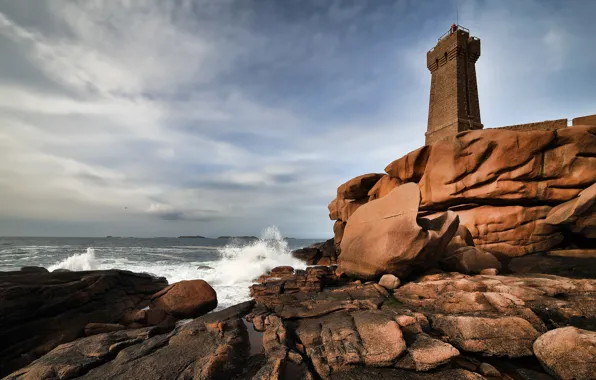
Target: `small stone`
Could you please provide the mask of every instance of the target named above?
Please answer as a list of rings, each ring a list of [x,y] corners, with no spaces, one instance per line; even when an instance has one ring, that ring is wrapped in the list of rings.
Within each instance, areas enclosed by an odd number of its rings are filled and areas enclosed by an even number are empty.
[[[460,357],[455,357],[454,361],[456,365],[464,369],[475,372],[477,369],[477,365],[472,362],[466,357]]]
[[[293,350],[289,350],[287,354],[288,359],[293,363],[298,364],[302,364],[303,360],[302,356],[297,352]]]
[[[480,272],[481,275],[494,276],[498,275],[498,269],[494,268],[487,268],[489,269],[484,269],[481,271]]]
[[[391,290],[395,289],[399,287],[401,282],[400,282],[399,278],[391,274],[386,274],[381,277],[381,278],[378,284],[389,290]]]
[[[487,363],[483,362],[484,363],[481,363],[478,369],[480,374],[484,376],[497,377],[501,377],[501,373],[493,366]]]

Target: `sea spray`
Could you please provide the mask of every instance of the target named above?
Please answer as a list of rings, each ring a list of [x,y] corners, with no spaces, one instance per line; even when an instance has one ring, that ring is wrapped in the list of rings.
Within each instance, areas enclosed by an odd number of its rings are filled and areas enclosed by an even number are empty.
[[[218,299],[218,310],[249,299],[249,287],[256,278],[277,266],[289,265],[302,270],[307,265],[292,256],[289,242],[283,238],[276,226],[265,228],[260,239],[253,240],[239,239],[230,241],[226,246],[182,246],[178,240],[165,246],[151,247],[152,246],[104,247],[89,248],[83,253],[74,252],[67,258],[58,262],[43,263],[51,271],[56,269],[83,270],[97,270],[118,269],[164,277],[171,283],[185,280],[202,279],[211,284],[216,291]],[[96,248],[100,254],[96,257]]]
[[[237,240],[219,249],[221,259],[216,263],[214,277],[212,281],[222,285],[230,285],[239,283],[249,285],[259,276],[275,267],[288,265],[297,268],[305,268],[305,263],[293,257],[287,243],[282,237],[277,227],[272,226],[265,229],[260,239],[240,245]]]
[[[71,256],[58,263],[53,265],[48,268],[51,271],[58,269],[67,269],[73,271],[77,271],[94,270],[99,268],[99,264],[95,257],[95,252],[94,248],[88,247],[86,253]]]
[[[249,286],[261,275],[278,266],[291,266],[302,269],[306,267],[305,263],[293,257],[287,241],[283,239],[277,227],[273,226],[265,229],[260,239],[247,242],[238,240],[218,249],[221,258],[212,264],[213,270],[205,272],[202,278],[211,284],[216,291],[218,298],[218,309],[226,307],[245,301],[249,299]]]

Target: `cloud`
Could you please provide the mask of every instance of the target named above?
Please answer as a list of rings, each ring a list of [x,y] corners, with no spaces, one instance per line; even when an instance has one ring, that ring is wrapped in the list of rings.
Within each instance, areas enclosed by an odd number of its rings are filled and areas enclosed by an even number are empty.
[[[430,80],[424,54],[453,21],[451,6],[439,0],[421,2],[399,1],[358,2],[197,0],[127,1],[21,1],[0,3],[0,49],[7,53],[0,62],[0,221],[1,233],[17,235],[61,234],[158,236],[187,234],[216,235],[254,235],[270,224],[278,224],[285,235],[325,237],[332,231],[326,208],[340,183],[365,172],[381,172],[387,164],[424,143]],[[595,31],[585,2],[571,1],[563,8],[556,2],[528,1],[483,2],[461,0],[460,21],[482,39],[483,53],[477,66],[482,115],[486,127],[593,113],[594,85],[586,76],[596,62],[596,53],[587,48]]]

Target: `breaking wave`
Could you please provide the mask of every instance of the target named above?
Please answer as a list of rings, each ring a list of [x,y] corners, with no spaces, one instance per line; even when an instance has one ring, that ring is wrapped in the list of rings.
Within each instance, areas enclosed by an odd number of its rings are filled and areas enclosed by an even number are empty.
[[[67,269],[73,271],[82,271],[99,269],[99,263],[95,257],[95,252],[94,248],[88,247],[86,253],[71,256],[58,263],[53,265],[47,269],[51,271],[58,269]]]
[[[302,269],[306,267],[304,263],[291,255],[291,250],[277,227],[272,226],[265,229],[259,239],[253,240],[240,239],[233,241],[222,247],[205,247],[206,250],[195,248],[204,252],[206,256],[202,256],[201,260],[188,258],[187,253],[144,253],[142,249],[130,248],[131,252],[117,256],[104,251],[98,259],[95,255],[95,248],[88,247],[85,253],[73,255],[47,268],[51,271],[58,269],[66,269],[74,271],[105,269],[121,269],[136,272],[142,272],[164,277],[171,283],[184,280],[203,279],[213,286],[218,296],[219,308],[229,306],[249,299],[249,292],[248,288],[254,280],[274,267],[287,265]]]

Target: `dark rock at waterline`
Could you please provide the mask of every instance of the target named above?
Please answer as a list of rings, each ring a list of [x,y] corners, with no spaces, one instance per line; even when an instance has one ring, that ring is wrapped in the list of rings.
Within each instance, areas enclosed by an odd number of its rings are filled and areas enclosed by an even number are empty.
[[[200,265],[196,268],[200,270],[213,269],[212,267],[205,265]]]
[[[21,272],[38,273],[47,273],[49,272],[46,268],[42,267],[30,266],[25,266],[20,269]]]
[[[250,344],[247,329],[242,319],[253,307],[254,301],[249,301],[230,308],[198,318],[168,334],[155,327],[110,332],[91,336],[57,347],[47,354],[29,365],[9,375],[7,379],[55,379],[58,373],[61,378],[142,380],[157,379],[229,379],[236,375],[241,375],[250,352]]]
[[[85,326],[90,323],[118,323],[127,311],[146,306],[151,296],[167,286],[167,279],[154,277],[144,274],[138,274],[127,271],[115,270],[69,272],[51,272],[29,269],[24,271],[0,272],[0,347],[0,376],[27,364],[61,344],[84,336]]]
[[[337,263],[337,252],[333,238],[324,242],[316,243],[304,248],[298,249],[291,252],[294,257],[304,261],[309,265],[331,265]]]

